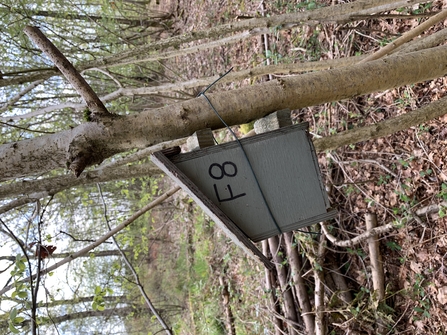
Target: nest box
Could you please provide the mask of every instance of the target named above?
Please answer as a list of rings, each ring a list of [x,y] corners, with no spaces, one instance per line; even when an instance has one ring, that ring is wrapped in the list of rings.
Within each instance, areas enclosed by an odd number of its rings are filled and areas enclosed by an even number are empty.
[[[160,168],[179,183],[235,242],[252,250],[252,242],[257,242],[276,235],[301,228],[333,218],[336,214],[336,210],[331,210],[325,189],[323,185],[313,144],[308,135],[308,123],[302,123],[230,142],[214,146],[210,140],[206,140],[208,147],[186,153],[170,155],[165,151],[155,153],[152,159]],[[266,262],[255,250],[255,256]],[[211,134],[210,130],[204,132]]]

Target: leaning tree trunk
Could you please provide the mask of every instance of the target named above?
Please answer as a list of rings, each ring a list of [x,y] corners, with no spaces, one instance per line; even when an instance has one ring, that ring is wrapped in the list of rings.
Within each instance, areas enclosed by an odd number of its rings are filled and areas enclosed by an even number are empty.
[[[118,116],[103,122],[87,122],[73,129],[54,134],[8,144],[0,146],[0,175],[2,180],[47,172],[53,169],[68,167],[79,173],[87,166],[98,164],[114,154],[136,148],[143,148],[160,142],[187,136],[200,129],[222,127],[222,124],[203,96],[185,102],[128,116]],[[408,54],[392,56],[385,59],[354,65],[348,68],[335,69],[286,78],[227,92],[208,94],[208,97],[225,121],[230,125],[246,123],[252,120],[260,118],[276,110],[287,108],[296,109],[351,97],[440,77],[447,73],[447,47],[444,46]],[[73,162],[82,161],[84,165],[75,169]]]

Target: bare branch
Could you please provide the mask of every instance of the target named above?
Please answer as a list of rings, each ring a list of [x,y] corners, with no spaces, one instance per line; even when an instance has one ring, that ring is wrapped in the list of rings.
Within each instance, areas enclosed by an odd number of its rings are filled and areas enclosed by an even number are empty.
[[[65,56],[54,46],[38,28],[30,26],[28,26],[23,30],[28,36],[52,61],[71,84],[83,98],[86,102],[90,110],[100,118],[111,115],[93,90]]]
[[[112,236],[113,241],[120,253],[125,263],[130,270],[134,277],[136,285],[137,285],[140,292],[149,308],[165,330],[168,335],[172,335],[171,330],[156,309],[146,292],[135,269],[130,262],[128,258],[119,245],[117,241],[113,235]],[[109,221],[107,214],[107,208],[102,192],[101,188],[99,183],[97,183],[98,190],[100,194],[104,209],[104,215],[107,226],[110,232],[112,230]]]
[[[382,137],[398,132],[423,123],[435,118],[442,116],[446,113],[447,100],[446,96],[425,106],[387,120],[370,125],[342,132],[329,137],[319,138],[314,140],[314,145],[317,152],[321,152],[338,148],[345,145],[354,144],[361,141],[365,141]]]
[[[114,235],[129,225],[138,218],[146,212],[164,201],[178,191],[181,187],[174,187],[155,200],[150,203],[135,213],[129,218],[106,234],[99,238],[92,244],[74,253],[53,265],[41,271],[40,275],[44,275],[75,259],[83,255],[91,250],[95,248]],[[0,296],[15,287],[12,285],[8,285],[0,291]],[[30,280],[34,280],[37,276],[35,274],[18,282],[23,283]]]
[[[0,112],[6,111],[7,109],[11,107],[25,95],[39,85],[45,81],[46,80],[41,79],[34,82],[28,85],[28,86],[18,93],[2,106],[0,108]]]
[[[415,28],[405,33],[400,37],[394,41],[367,57],[360,62],[366,62],[378,59],[390,53],[398,47],[416,37],[429,28],[435,24],[439,22],[444,20],[447,16],[447,10],[444,10],[439,13],[426,21]]]
[[[314,293],[315,301],[315,335],[327,335],[327,327],[325,317],[324,285],[325,282],[324,277],[324,273],[323,266],[326,247],[325,235],[320,235],[320,240],[318,244],[317,252],[314,256],[313,262],[314,262],[313,268],[315,284],[315,289]]]
[[[48,192],[40,192],[26,197],[22,197],[12,201],[0,207],[0,214],[6,213],[7,212],[13,209],[24,205],[30,203],[34,202],[46,196],[48,196]]]
[[[385,224],[387,225],[377,227],[367,231],[359,235],[354,238],[349,240],[345,240],[341,241],[331,234],[324,223],[320,223],[323,232],[327,239],[333,244],[340,247],[352,247],[364,241],[373,236],[386,233],[396,229],[395,224],[391,223]]]

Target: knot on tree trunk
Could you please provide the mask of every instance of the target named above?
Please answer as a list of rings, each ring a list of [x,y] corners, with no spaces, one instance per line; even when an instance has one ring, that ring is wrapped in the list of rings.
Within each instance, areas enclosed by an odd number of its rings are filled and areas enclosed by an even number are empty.
[[[68,152],[67,163],[67,168],[74,173],[76,177],[79,177],[86,167],[97,164],[99,164],[108,156],[106,153],[107,150],[102,150],[103,146],[98,144],[95,145],[95,141],[84,135],[77,135],[71,142],[69,146]]]

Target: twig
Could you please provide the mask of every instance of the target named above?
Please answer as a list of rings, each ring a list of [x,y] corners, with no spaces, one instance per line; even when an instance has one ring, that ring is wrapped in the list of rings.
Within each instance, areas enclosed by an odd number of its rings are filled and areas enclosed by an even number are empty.
[[[351,16],[351,19],[356,20],[361,20],[382,19],[405,19],[424,18],[431,17],[441,12],[437,11],[437,12],[433,12],[416,14],[385,14],[363,15],[355,15]]]
[[[78,242],[95,242],[95,240],[93,239],[79,239],[75,237],[71,234],[61,230],[59,232],[60,234],[64,234],[70,237],[73,241]],[[113,242],[109,242],[105,241],[104,243],[111,243]]]
[[[169,148],[182,145],[186,142],[186,138],[181,138],[175,140],[164,142],[145,148],[121,158],[119,158],[109,163],[99,167],[92,171],[105,171],[110,170],[118,166],[135,162],[139,160],[144,159],[148,157],[155,152]]]
[[[438,213],[441,207],[447,207],[447,201],[444,201],[438,204],[430,205],[429,205],[419,209],[415,211],[415,215],[419,217],[426,216]]]
[[[340,164],[344,164],[361,163],[366,163],[375,164],[377,165],[389,174],[393,176],[393,177],[397,179],[398,178],[397,174],[396,174],[389,169],[385,166],[377,161],[372,159],[356,159],[358,160],[343,161],[339,161],[336,163]]]
[[[32,334],[35,335],[37,328],[36,316],[37,306],[36,296],[34,294],[34,289],[33,280],[36,278],[25,278],[24,280],[18,281],[13,284],[6,287],[2,289],[2,291],[9,287],[14,288],[19,283],[24,283],[28,281],[30,286],[31,296],[31,318]],[[32,273],[31,263],[28,255],[25,249],[25,246],[8,227],[3,220],[0,219],[0,223],[4,226],[10,236],[14,239],[21,249],[23,254],[27,261],[28,269],[29,273]],[[0,297],[2,294],[0,292]]]
[[[81,74],[83,74],[88,71],[97,71],[101,73],[102,73],[110,78],[116,83],[119,88],[123,88],[123,86],[119,80],[118,80],[113,76],[112,76],[108,70],[106,70],[98,68],[89,68],[91,69],[87,69],[81,72]]]
[[[324,278],[323,267],[325,248],[325,238],[324,234],[322,234],[319,241],[317,254],[314,262],[318,264],[320,268],[317,268],[317,264],[314,264],[313,268],[315,284],[315,335],[326,335],[327,330],[324,318]]]
[[[65,77],[81,96],[85,100],[88,107],[98,118],[109,116],[111,115],[93,90],[88,84],[82,76],[81,76],[70,62],[38,28],[30,26],[28,26],[23,30],[28,36],[52,61],[58,68]]]
[[[24,96],[29,92],[46,80],[42,79],[34,82],[33,82],[26,87],[18,93],[2,106],[0,108],[0,112],[6,111],[10,107],[11,107]]]
[[[385,293],[384,274],[383,267],[382,258],[379,247],[379,241],[376,234],[368,238],[368,243],[370,259],[372,279],[374,292],[376,293],[375,299],[379,302],[385,298]],[[377,215],[374,213],[366,213],[365,216],[366,229],[369,231],[377,226]],[[376,329],[378,333],[383,334],[386,330],[385,323],[383,319],[376,315],[376,322],[377,326]]]
[[[171,329],[169,328],[164,320],[158,312],[148,296],[133,265],[130,262],[128,258],[119,245],[117,241],[113,235],[111,236],[125,263],[132,273],[135,279],[135,283],[140,291],[146,303],[154,315],[165,330],[168,335],[172,335]],[[107,207],[103,195],[102,190],[99,183],[97,183],[97,187],[103,204],[104,210],[104,217],[109,231],[112,231],[107,214]]]
[[[13,209],[24,205],[30,203],[34,202],[44,197],[48,196],[48,192],[41,192],[29,196],[23,197],[21,197],[6,204],[0,207],[0,214],[6,213],[7,212]]]
[[[338,164],[340,168],[343,172],[344,174],[350,181],[365,197],[370,199],[374,201],[377,205],[381,207],[386,211],[388,211],[388,208],[387,208],[379,202],[375,202],[375,198],[374,200],[369,194],[368,196],[367,192],[357,185],[354,181],[349,175],[346,171],[339,159],[335,156],[338,154],[329,152],[328,155],[334,162]]]
[[[270,57],[268,57],[269,47],[269,37],[267,33],[261,35],[261,39],[263,40],[264,44],[265,53],[265,57],[266,65],[269,66],[270,66]],[[257,7],[261,9],[261,13],[262,17],[265,17],[265,7],[264,0],[261,0],[260,5]],[[272,80],[273,78],[272,74],[270,72],[268,75],[268,80]]]
[[[228,288],[228,284],[225,280],[223,276],[222,275],[217,279],[219,279],[219,283],[222,288],[223,306],[224,304],[225,313],[227,318],[228,328],[228,334],[231,335],[236,335],[235,323],[235,319],[232,310],[231,311],[230,294]]]
[[[447,178],[447,176],[433,161],[430,157],[429,153],[427,152],[425,144],[421,141],[418,135],[418,132],[415,132],[415,135],[418,141],[419,146],[423,151],[427,158],[427,159],[438,172],[439,174],[443,175],[444,178]]]
[[[283,333],[284,329],[280,318],[276,317],[281,314],[280,313],[279,301],[276,294],[276,290],[274,288],[272,277],[273,277],[273,273],[265,267],[265,273],[266,291],[270,293],[270,299],[273,312],[274,310],[273,322],[275,326],[275,331],[276,335],[280,335]],[[262,240],[262,246],[263,254],[267,257],[269,257],[269,245],[267,240]]]
[[[373,229],[367,231],[359,235],[352,239],[340,241],[327,230],[325,223],[320,223],[323,232],[327,239],[333,244],[340,247],[352,247],[376,235],[384,234],[391,231],[396,228],[393,223],[389,223],[383,226],[380,226]]]
[[[46,131],[34,130],[27,128],[14,125],[4,122],[0,121],[0,124],[5,126],[14,128],[22,130],[29,132],[32,132],[46,134],[53,134],[56,132]]]
[[[41,275],[44,275],[75,259],[85,254],[91,250],[95,248],[114,235],[129,225],[138,218],[146,212],[164,201],[178,191],[181,188],[178,186],[171,189],[135,213],[121,224],[116,227],[101,237],[97,239],[94,243],[74,253],[60,261],[49,267],[41,271]],[[0,291],[0,296],[7,292],[16,286],[12,285],[8,285]],[[17,283],[24,283],[30,280],[34,280],[36,277],[36,273],[30,277],[23,279]]]
[[[447,17],[447,10],[443,10],[438,14],[432,17],[417,27],[405,33],[399,38],[359,62],[360,63],[366,62],[378,59],[388,54],[399,46],[405,43],[414,38],[433,25],[438,23],[443,20]]]

